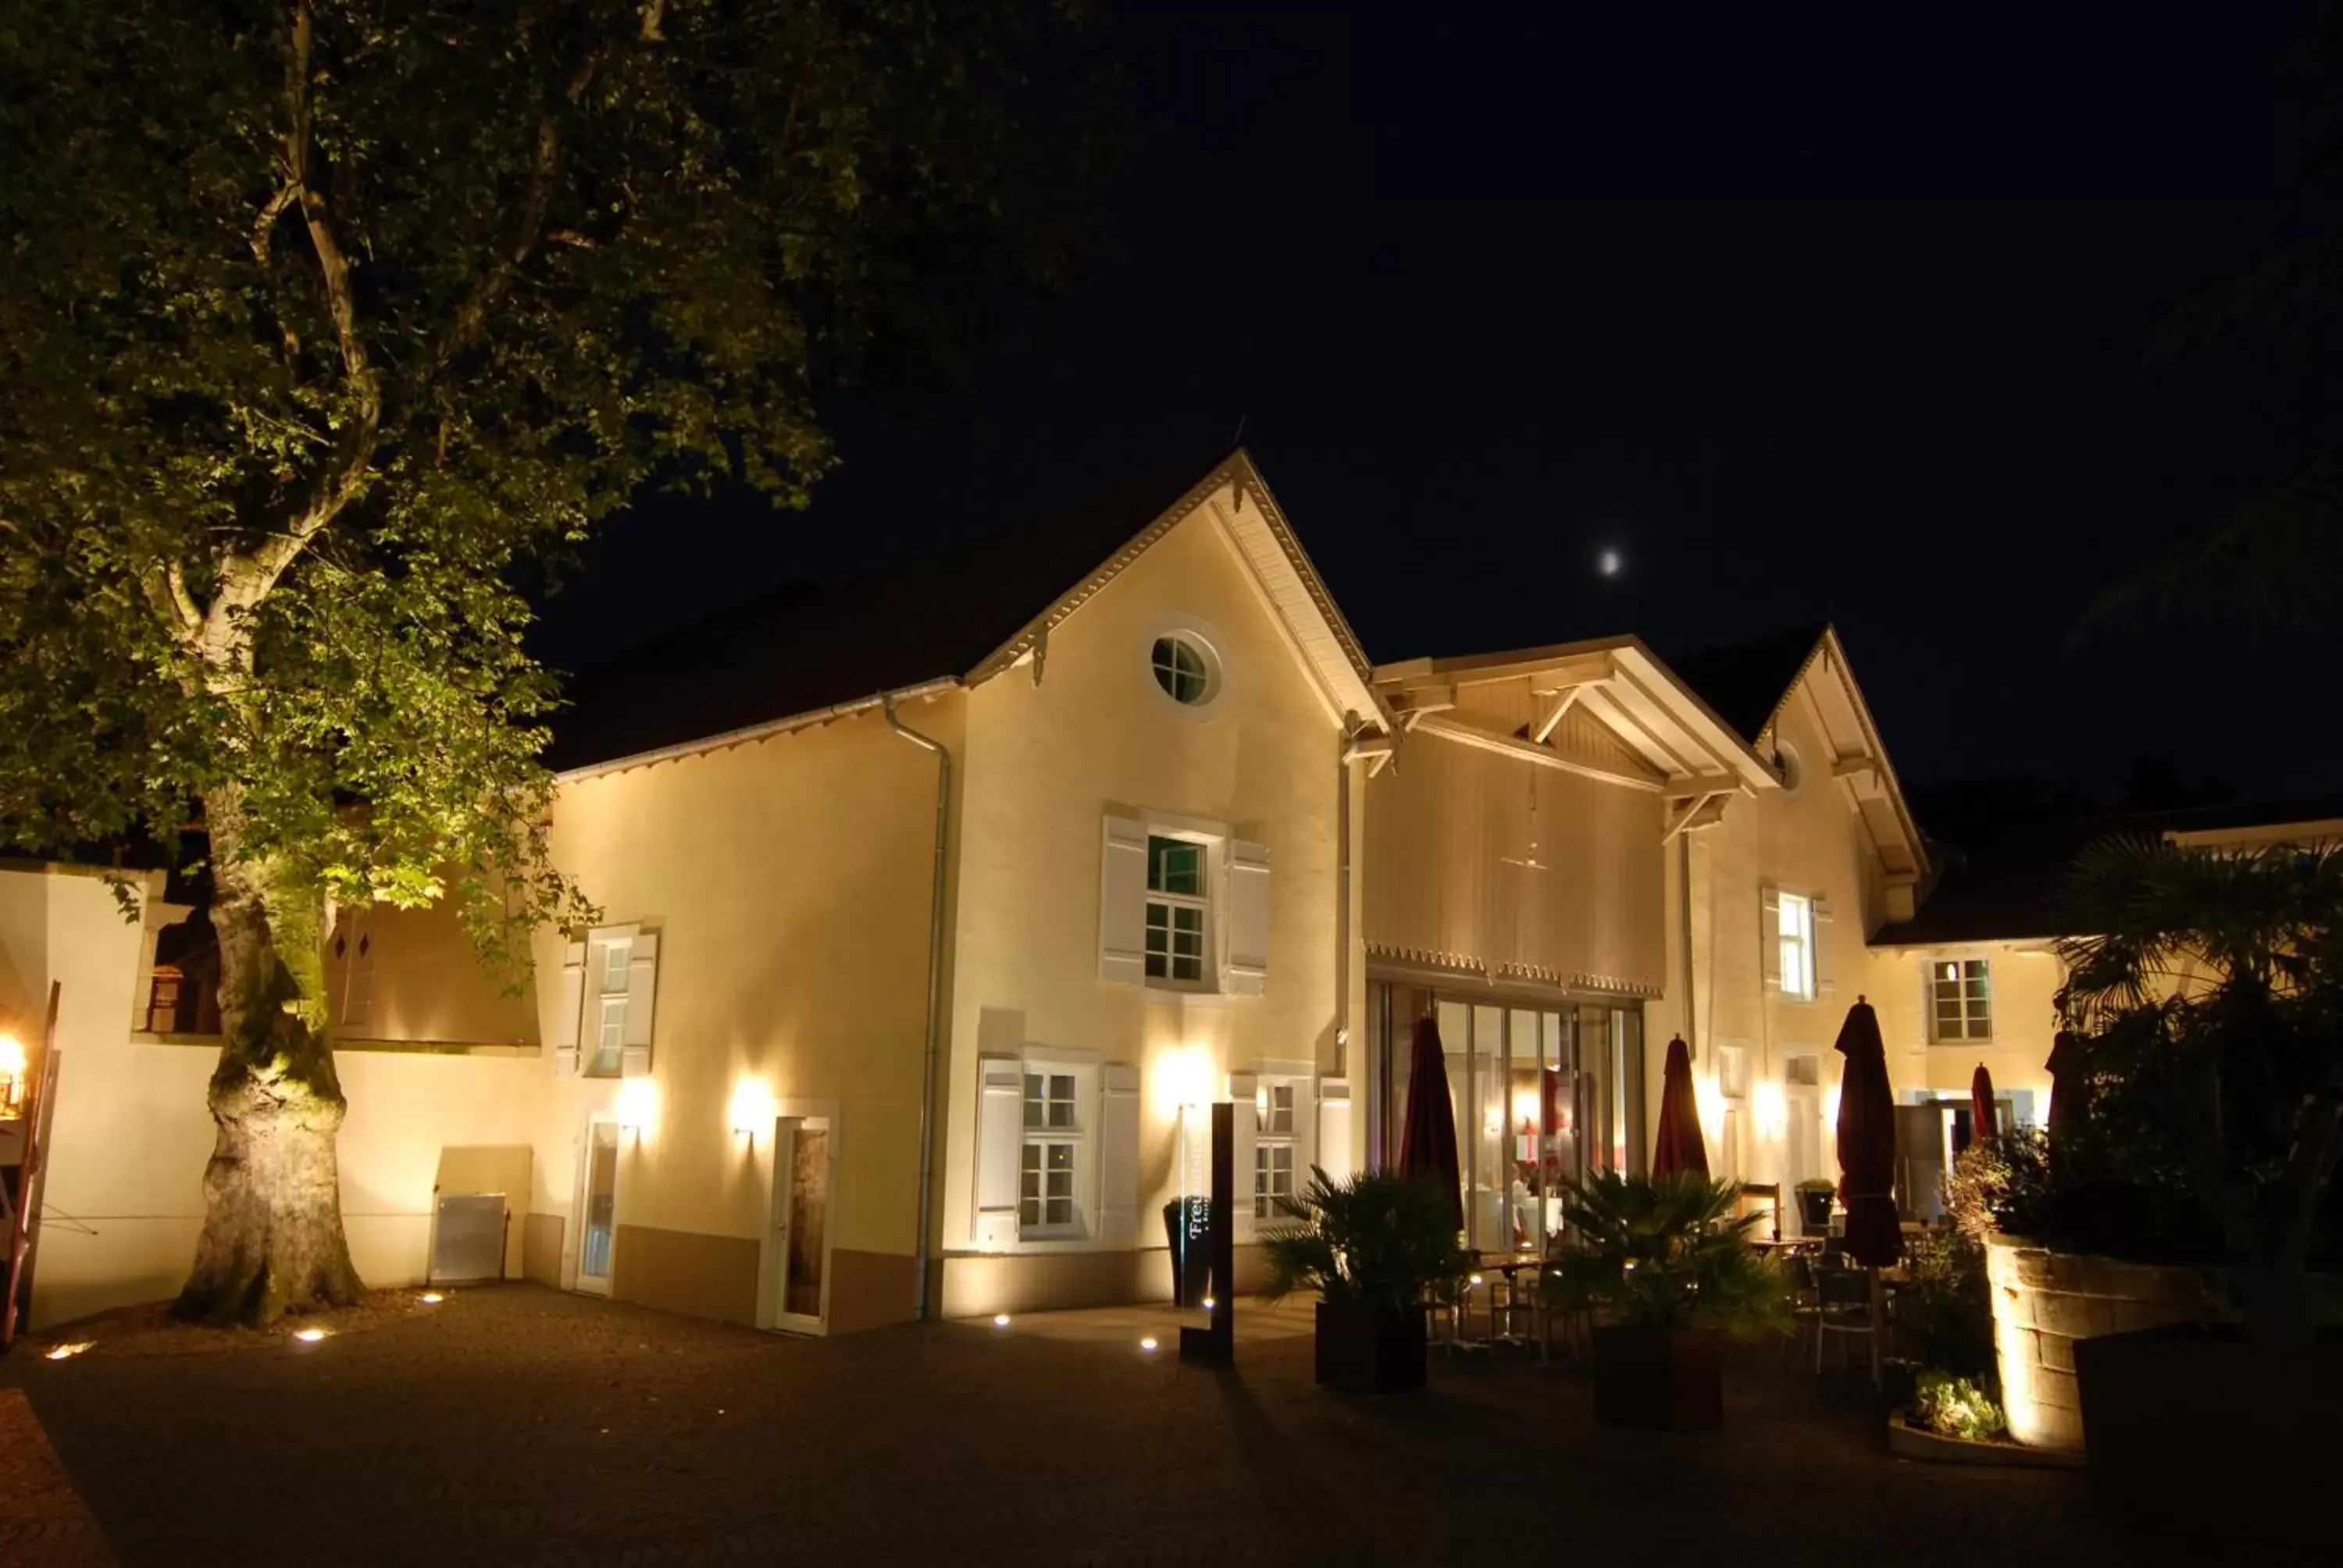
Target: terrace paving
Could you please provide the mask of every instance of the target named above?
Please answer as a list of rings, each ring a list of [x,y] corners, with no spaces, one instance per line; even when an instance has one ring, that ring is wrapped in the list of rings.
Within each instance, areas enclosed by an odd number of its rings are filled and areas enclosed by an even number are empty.
[[[1812,1378],[1765,1348],[1735,1359],[1723,1432],[1685,1437],[1596,1430],[1584,1372],[1526,1359],[1434,1359],[1431,1389],[1419,1400],[1346,1400],[1313,1388],[1303,1311],[1248,1314],[1232,1372],[1178,1367],[1170,1313],[1141,1309],[896,1329],[827,1342],[782,1338],[520,1285],[460,1292],[430,1311],[373,1311],[317,1345],[279,1333],[221,1337],[217,1353],[176,1353],[165,1335],[104,1337],[68,1361],[42,1360],[37,1342],[0,1361],[0,1389],[21,1388],[112,1550],[125,1564],[475,1562],[1363,1563],[1664,1561],[1700,1563],[2091,1563],[2118,1556],[2092,1518],[2084,1477],[2070,1472],[1938,1467],[1890,1458],[1859,1399],[1818,1400]],[[35,1464],[31,1494],[15,1468],[0,1468],[0,1517],[44,1485]]]

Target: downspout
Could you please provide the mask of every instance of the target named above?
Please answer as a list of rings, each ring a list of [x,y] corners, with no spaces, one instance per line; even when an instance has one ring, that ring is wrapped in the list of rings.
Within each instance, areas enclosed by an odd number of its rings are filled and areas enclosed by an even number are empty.
[[[1689,854],[1692,839],[1690,829],[1677,834],[1681,941],[1684,962],[1684,997],[1680,1023],[1691,1057],[1695,1062],[1700,1060],[1694,1020],[1696,1009],[1694,928],[1690,901]]]
[[[930,1317],[930,1275],[935,1132],[935,1103],[940,1068],[941,996],[950,766],[949,751],[940,742],[905,725],[898,717],[896,694],[887,695],[882,706],[890,728],[899,736],[936,755],[938,766],[930,930],[928,991],[922,1096],[920,1111],[918,1230],[915,1246],[915,1320]]]
[[[1356,738],[1346,726],[1338,748],[1337,794],[1338,876],[1337,879],[1335,1052],[1332,1077],[1346,1079],[1352,1020],[1349,1011],[1352,861],[1351,833],[1352,747]]]

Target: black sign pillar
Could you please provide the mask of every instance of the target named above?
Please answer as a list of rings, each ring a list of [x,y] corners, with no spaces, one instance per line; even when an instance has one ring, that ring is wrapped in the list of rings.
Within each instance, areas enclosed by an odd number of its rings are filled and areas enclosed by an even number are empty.
[[[1233,1360],[1233,1231],[1232,1206],[1234,1106],[1227,1101],[1212,1105],[1208,1218],[1203,1248],[1210,1265],[1209,1322],[1204,1327],[1182,1327],[1180,1342],[1182,1363],[1226,1364]]]

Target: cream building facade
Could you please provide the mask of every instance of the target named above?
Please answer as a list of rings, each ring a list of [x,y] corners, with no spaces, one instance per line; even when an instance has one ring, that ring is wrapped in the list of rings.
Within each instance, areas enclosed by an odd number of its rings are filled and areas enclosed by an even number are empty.
[[[1538,1248],[1559,1224],[1564,1180],[1645,1163],[1667,1040],[1690,1044],[1713,1171],[1753,1184],[1794,1228],[1792,1186],[1835,1174],[1835,1033],[1858,994],[1877,1006],[1910,1142],[1950,1155],[1980,1061],[2017,1122],[2042,1119],[2057,973],[2046,883],[2080,842],[2033,854],[2034,879],[2013,895],[1989,859],[1930,856],[1836,633],[1824,627],[1669,661],[1631,637],[1370,667],[1252,461],[1240,450],[840,589],[785,591],[651,644],[581,682],[558,742],[552,855],[605,910],[599,927],[538,938],[532,985],[509,993],[480,973],[447,910],[345,912],[327,977],[348,1115],[339,1144],[346,1225],[360,1273],[377,1286],[427,1278],[446,1201],[501,1201],[505,1276],[789,1332],[842,1332],[910,1319],[1162,1298],[1172,1291],[1167,1207],[1199,1190],[1206,1107],[1234,1102],[1240,1284],[1252,1276],[1258,1224],[1319,1165],[1340,1173],[1396,1155],[1417,1026],[1438,1030],[1457,1125],[1468,1241],[1489,1254]],[[103,874],[73,867],[0,867],[0,1027],[29,1038],[52,982],[61,985],[60,1072],[34,1311],[43,1323],[176,1291],[199,1227],[216,1021],[204,1010],[206,930],[156,874],[131,874],[129,920]],[[2279,829],[2210,819],[2158,828],[2240,842]]]

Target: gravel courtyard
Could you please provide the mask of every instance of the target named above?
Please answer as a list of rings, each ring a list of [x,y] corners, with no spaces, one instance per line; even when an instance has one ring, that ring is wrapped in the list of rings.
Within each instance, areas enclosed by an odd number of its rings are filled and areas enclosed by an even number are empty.
[[[429,1311],[380,1312],[316,1345],[277,1335],[210,1354],[103,1344],[72,1360],[0,1358],[0,1387],[20,1388],[114,1551],[126,1564],[448,1562],[1381,1563],[1644,1561],[1862,1563],[2096,1563],[2107,1557],[2079,1473],[1925,1466],[1890,1459],[1856,1410],[1827,1407],[1769,1350],[1734,1368],[1725,1432],[1690,1438],[1597,1432],[1583,1373],[1521,1362],[1434,1364],[1433,1390],[1421,1401],[1345,1402],[1312,1388],[1306,1334],[1252,1338],[1232,1373],[1188,1369],[1137,1347],[1133,1314],[907,1328],[824,1342],[788,1340],[517,1285],[458,1292]]]

